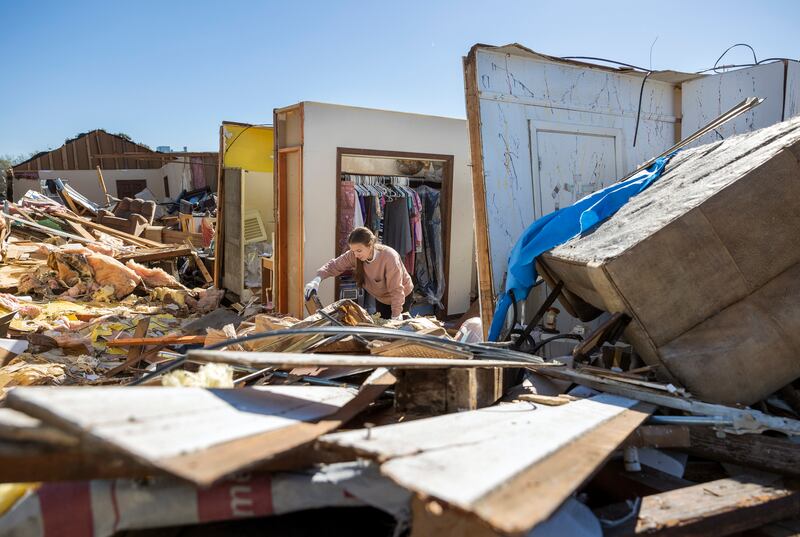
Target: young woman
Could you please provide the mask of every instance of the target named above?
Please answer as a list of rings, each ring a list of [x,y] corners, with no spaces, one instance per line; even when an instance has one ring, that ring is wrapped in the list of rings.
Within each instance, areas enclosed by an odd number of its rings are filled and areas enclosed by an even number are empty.
[[[411,301],[411,294],[413,290],[413,283],[398,253],[390,247],[376,243],[376,237],[369,228],[359,227],[351,232],[348,238],[349,250],[340,256],[331,260],[318,270],[316,277],[305,286],[305,299],[309,299],[312,293],[318,291],[320,282],[325,278],[337,276],[348,271],[354,271],[355,280],[358,286],[364,289],[376,299],[377,310],[384,319],[399,319],[402,313],[408,311]]]

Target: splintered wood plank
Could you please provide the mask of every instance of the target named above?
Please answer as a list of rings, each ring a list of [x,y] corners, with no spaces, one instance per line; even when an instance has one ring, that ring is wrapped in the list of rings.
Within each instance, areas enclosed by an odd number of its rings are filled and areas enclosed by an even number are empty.
[[[465,91],[472,169],[472,182],[475,219],[476,253],[480,311],[484,338],[488,338],[488,331],[492,321],[495,302],[492,272],[492,261],[489,234],[489,223],[487,213],[486,188],[484,165],[480,101],[477,68],[477,45],[470,50],[463,64],[464,69]]]
[[[456,367],[479,368],[511,367],[516,368],[525,367],[538,368],[559,366],[555,365],[505,360],[426,358],[408,358],[360,355],[329,355],[280,352],[253,352],[190,350],[187,354],[190,360],[205,362],[214,362],[262,367],[292,368],[306,366],[351,367],[386,367],[431,369]]]
[[[337,387],[276,386],[236,389],[96,387],[61,387],[19,388],[10,393],[7,402],[9,406],[65,430],[81,434],[122,451],[140,461],[157,466],[164,460],[208,449],[220,444],[270,431],[277,431],[304,421],[315,421],[333,414],[355,396],[355,390]]]
[[[0,441],[5,440],[25,442],[37,442],[60,446],[75,446],[78,442],[78,438],[55,427],[45,424],[40,420],[9,408],[0,408]]]
[[[601,395],[555,407],[536,406],[529,403],[518,403],[370,429],[332,434],[319,439],[327,449],[348,451],[382,461],[381,471],[406,488],[460,510],[471,513],[502,533],[522,534],[548,518],[565,500],[595,472],[649,414],[651,409],[636,408],[638,401],[616,396]]]
[[[125,370],[129,367],[139,362],[142,358],[144,347],[140,346],[131,346],[126,359],[124,363],[114,368],[106,374],[107,377],[112,377],[120,372]],[[133,335],[134,338],[142,338],[146,337],[150,321],[150,317],[144,317],[138,321],[138,322]]]
[[[357,395],[332,414],[315,423],[298,422],[288,427],[255,435],[221,444],[202,451],[174,457],[158,462],[160,467],[173,474],[190,480],[200,485],[208,485],[233,472],[248,468],[257,463],[262,464],[271,462],[310,445],[319,437],[336,429],[353,418],[378,398],[385,390],[395,383],[396,379],[387,369],[377,369],[364,383]]]
[[[213,283],[213,279],[211,275],[208,271],[203,261],[197,253],[192,249],[191,251],[191,255],[197,267],[204,279],[207,284]],[[191,248],[191,244],[187,247]]]
[[[39,449],[34,444],[26,443],[20,448],[18,442],[12,443],[0,442],[0,483],[68,481],[98,479],[135,478],[164,474],[161,470],[133,461],[129,458],[113,452],[93,450],[85,446],[66,447]]]
[[[127,254],[122,254],[116,258],[124,263],[130,259],[138,263],[151,262],[173,259],[177,257],[182,257],[192,255],[193,249],[190,247],[170,247],[166,248],[150,249],[142,251],[138,251]]]
[[[130,338],[119,338],[106,342],[107,347],[141,346],[156,345],[177,345],[200,344],[205,343],[206,335],[167,335],[169,336],[155,337],[148,338],[135,336]]]
[[[635,429],[649,417],[653,407],[639,405],[624,411],[585,433],[569,444],[561,447],[558,451],[534,464],[477,502],[475,512],[479,517],[507,534],[525,534],[530,529],[547,520],[576,490],[587,482],[608,460],[614,452]]]
[[[644,497],[632,531],[620,531],[625,535],[712,535],[721,536],[740,532],[800,514],[800,493],[795,486],[789,486],[778,476],[763,476],[757,477],[743,475]]]
[[[89,233],[80,223],[73,221],[67,219],[67,222],[73,229],[79,235],[85,239],[93,241],[93,242],[97,240],[94,236]]]

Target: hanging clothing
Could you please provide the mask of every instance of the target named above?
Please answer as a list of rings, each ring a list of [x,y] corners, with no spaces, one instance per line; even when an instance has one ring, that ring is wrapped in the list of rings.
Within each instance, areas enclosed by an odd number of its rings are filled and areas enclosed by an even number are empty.
[[[365,225],[362,206],[360,197],[356,195],[356,202],[354,205],[354,228],[361,227]]]
[[[423,255],[417,256],[415,271],[418,283],[417,288],[428,303],[435,305],[439,308],[444,308],[441,302],[445,289],[444,262],[442,238],[442,226],[440,204],[440,191],[424,185],[415,189],[420,198],[422,209],[421,213],[423,232]]]
[[[403,258],[413,250],[414,246],[411,235],[411,228],[407,203],[406,198],[400,197],[386,202],[385,207],[383,244],[391,247]]]
[[[351,185],[345,188],[340,195],[348,197],[340,202],[340,207],[349,209],[351,205],[349,196],[352,191],[352,224],[350,219],[340,220],[339,252],[347,252],[346,236],[353,228],[362,225],[370,229],[378,238],[378,242],[388,246],[396,251],[406,272],[410,274],[416,287],[424,302],[443,308],[442,301],[446,288],[444,273],[444,253],[440,202],[441,191],[426,185],[413,189],[408,186],[408,178],[402,182],[396,181],[394,177],[366,176],[343,174],[341,182]]]
[[[355,188],[352,182],[345,181],[341,181],[339,192],[339,235],[337,238],[337,252],[343,252],[349,249],[347,241],[349,235],[355,227],[356,197]]]
[[[414,234],[415,252],[421,253],[423,249],[423,243],[421,217],[422,206],[420,198],[416,191],[412,190],[410,199],[412,207],[411,221]]]

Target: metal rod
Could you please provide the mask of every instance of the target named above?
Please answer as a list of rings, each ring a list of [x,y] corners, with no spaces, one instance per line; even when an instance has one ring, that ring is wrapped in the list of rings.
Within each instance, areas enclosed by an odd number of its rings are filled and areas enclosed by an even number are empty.
[[[650,416],[647,421],[648,424],[667,425],[714,426],[733,427],[734,423],[732,419],[728,419],[718,416],[667,416],[660,415],[656,416]]]

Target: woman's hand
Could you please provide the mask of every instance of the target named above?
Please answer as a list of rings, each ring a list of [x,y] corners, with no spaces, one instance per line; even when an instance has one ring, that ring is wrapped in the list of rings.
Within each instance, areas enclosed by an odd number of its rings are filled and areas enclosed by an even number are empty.
[[[312,294],[317,293],[319,288],[319,285],[322,279],[318,276],[306,284],[304,291],[305,300],[307,301],[311,299]]]

